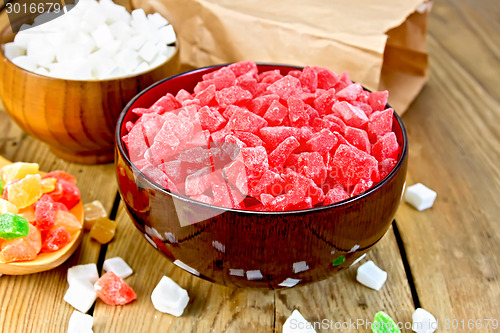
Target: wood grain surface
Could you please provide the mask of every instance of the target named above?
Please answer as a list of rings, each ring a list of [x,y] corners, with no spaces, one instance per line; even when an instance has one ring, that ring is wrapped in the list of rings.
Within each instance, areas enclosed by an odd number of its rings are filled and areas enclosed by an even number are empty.
[[[420,182],[437,191],[438,195],[435,206],[421,213],[404,203],[400,206],[393,227],[367,257],[388,272],[388,281],[379,292],[361,286],[355,280],[355,267],[321,282],[282,291],[245,290],[222,287],[194,277],[167,261],[136,231],[123,207],[114,205],[117,194],[113,165],[85,166],[64,162],[53,155],[46,145],[28,136],[9,120],[5,112],[0,108],[0,154],[12,161],[39,162],[42,170],[65,169],[77,176],[84,201],[101,200],[109,212],[117,208],[118,231],[115,240],[107,246],[101,247],[85,235],[81,248],[61,268],[29,276],[0,276],[0,332],[66,332],[68,320],[73,309],[62,300],[67,287],[66,268],[78,263],[101,262],[105,258],[122,256],[136,272],[125,280],[137,291],[138,299],[130,305],[113,307],[98,301],[91,312],[94,317],[94,332],[281,332],[284,321],[296,308],[311,322],[326,321],[332,325],[372,319],[377,311],[384,310],[398,322],[409,323],[415,307],[421,306],[435,315],[440,325],[438,332],[498,332],[500,328],[486,327],[488,319],[500,321],[500,232],[498,227],[500,212],[499,190],[500,186],[500,75],[500,20],[497,0],[435,0],[430,17],[427,47],[430,55],[430,81],[403,117],[410,139],[410,155],[407,185]],[[189,292],[190,300],[183,316],[178,318],[155,311],[150,300],[151,292],[163,275],[168,275]],[[330,326],[317,332],[371,332],[365,327],[349,327],[341,329]]]

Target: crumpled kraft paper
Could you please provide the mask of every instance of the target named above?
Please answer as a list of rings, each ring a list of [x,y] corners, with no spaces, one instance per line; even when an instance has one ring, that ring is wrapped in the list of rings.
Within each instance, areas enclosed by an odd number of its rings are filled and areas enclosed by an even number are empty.
[[[427,0],[310,0],[306,1],[296,0],[277,1],[261,0],[245,1],[239,0],[132,0],[133,7],[140,7],[150,12],[157,11],[165,15],[175,27],[180,45],[180,57],[183,68],[188,69],[217,64],[248,60],[296,65],[324,66],[339,74],[347,70],[352,80],[360,83],[370,90],[389,90],[389,102],[400,115],[405,111],[427,80],[428,59],[425,47],[427,18],[432,2]]]

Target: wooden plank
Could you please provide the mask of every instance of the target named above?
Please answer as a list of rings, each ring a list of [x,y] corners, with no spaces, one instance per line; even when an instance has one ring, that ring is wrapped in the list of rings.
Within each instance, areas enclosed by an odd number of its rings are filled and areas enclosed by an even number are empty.
[[[66,276],[67,269],[73,265],[97,262],[101,246],[92,240],[85,234],[81,245],[69,260],[58,268],[50,271],[24,276],[0,276],[0,332],[66,332],[68,320],[74,308],[62,300],[67,289]],[[42,171],[48,171],[58,169],[66,170],[77,177],[82,196],[83,203],[92,200],[101,200],[109,212],[113,204],[116,193],[116,184],[114,174],[114,168],[112,164],[97,166],[86,166],[68,163],[61,160],[51,153],[46,145],[25,134],[14,124],[10,120],[5,112],[0,109],[0,130],[2,134],[0,141],[0,155],[12,161],[38,162]]]
[[[350,332],[365,332],[372,331],[368,322],[372,322],[375,314],[382,310],[389,314],[396,322],[400,322],[403,327],[412,321],[411,315],[415,310],[410,290],[394,233],[392,227],[374,248],[359,264],[352,266],[347,270],[326,280],[301,287],[276,292],[276,331],[281,333],[283,324],[294,309],[298,309],[306,319],[315,325],[317,332],[329,332],[333,331]],[[370,259],[389,274],[386,284],[378,291],[367,288],[356,281],[356,271],[360,264]],[[411,329],[402,329],[402,332],[411,332]]]
[[[439,193],[434,207],[427,211],[419,212],[406,205],[400,208],[396,218],[408,256],[421,306],[435,315],[444,329],[454,321],[460,326],[454,331],[466,331],[497,332],[492,327],[486,328],[487,319],[499,320],[500,296],[499,278],[500,266],[500,232],[498,228],[500,175],[498,164],[500,160],[499,134],[500,130],[500,81],[497,71],[500,54],[500,38],[496,32],[500,27],[497,14],[498,3],[494,1],[476,1],[463,0],[435,2],[430,22],[428,44],[431,60],[431,79],[421,95],[403,118],[408,130],[410,144],[409,175],[406,185],[421,182]]]
[[[109,306],[98,300],[94,312],[94,331],[99,332],[149,332],[153,331],[172,332],[261,332],[265,333],[273,332],[274,312],[274,296],[273,291],[249,290],[230,288],[214,284],[196,277],[175,266],[152,247],[135,227],[128,216],[122,204],[117,215],[118,228],[115,240],[108,245],[106,258],[120,256],[133,268],[134,274],[125,280],[137,293],[137,300],[130,304],[123,306]],[[179,318],[159,312],[153,307],[150,296],[153,290],[164,274],[171,278],[188,291],[190,301],[183,315]]]

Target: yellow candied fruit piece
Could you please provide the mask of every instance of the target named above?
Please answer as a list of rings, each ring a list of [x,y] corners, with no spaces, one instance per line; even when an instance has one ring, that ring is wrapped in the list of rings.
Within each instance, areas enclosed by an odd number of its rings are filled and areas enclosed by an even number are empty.
[[[36,163],[31,163],[17,162],[4,166],[2,169],[2,177],[5,184],[12,181],[16,179],[21,179],[28,175],[36,175],[39,171],[39,165]]]
[[[62,227],[68,231],[71,235],[78,231],[82,228],[80,221],[72,214],[68,212],[62,210],[58,210],[56,213],[55,220],[55,224],[53,228]]]
[[[97,200],[92,202],[84,204],[84,228],[87,230],[91,230],[92,227],[97,220],[98,219],[103,217],[107,217],[107,213],[104,207],[100,201]]]
[[[117,222],[110,219],[106,217],[102,217],[97,219],[90,231],[90,236],[98,242],[102,244],[109,243],[113,238],[115,234],[117,226]]]
[[[2,214],[9,213],[18,214],[19,210],[18,210],[17,206],[16,206],[8,201],[4,200],[5,199],[0,199],[0,215]]]
[[[55,190],[57,182],[57,179],[55,178],[45,178],[41,180],[42,193],[49,193]]]
[[[15,205],[20,209],[27,207],[31,205],[37,201],[42,195],[41,177],[37,174],[33,175],[28,175],[22,179],[8,186],[8,201]]]

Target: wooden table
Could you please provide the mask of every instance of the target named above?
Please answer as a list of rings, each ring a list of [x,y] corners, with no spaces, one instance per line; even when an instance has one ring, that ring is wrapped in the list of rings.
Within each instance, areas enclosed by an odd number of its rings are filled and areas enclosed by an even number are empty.
[[[113,165],[85,166],[67,163],[51,154],[46,145],[28,136],[12,123],[4,111],[0,109],[0,154],[13,161],[39,162],[42,170],[65,169],[78,176],[84,202],[99,199],[119,224],[116,240],[106,246],[100,246],[86,235],[80,248],[70,260],[58,269],[28,276],[0,276],[0,332],[65,332],[73,308],[62,300],[67,287],[66,272],[71,265],[97,262],[100,267],[105,258],[122,256],[136,272],[126,280],[137,292],[138,300],[127,306],[112,307],[98,301],[92,310],[95,332],[281,332],[283,323],[295,308],[311,322],[323,322],[325,326],[317,331],[369,332],[363,324],[372,320],[377,311],[384,310],[398,322],[408,325],[415,308],[422,307],[435,315],[440,324],[440,332],[499,332],[492,328],[492,320],[500,321],[500,233],[499,229],[500,149],[499,138],[500,124],[500,24],[497,0],[442,0],[435,2],[429,21],[428,43],[431,75],[429,82],[403,118],[407,128],[411,147],[407,184],[421,182],[438,192],[435,207],[421,213],[404,203],[400,206],[395,222],[384,238],[367,257],[389,273],[387,282],[378,293],[355,282],[356,268],[352,268],[324,281],[301,287],[278,291],[242,290],[215,285],[192,276],[169,262],[145,242],[130,221],[117,193]],[[168,275],[188,291],[191,300],[182,317],[178,318],[155,311],[149,296],[162,275]]]

